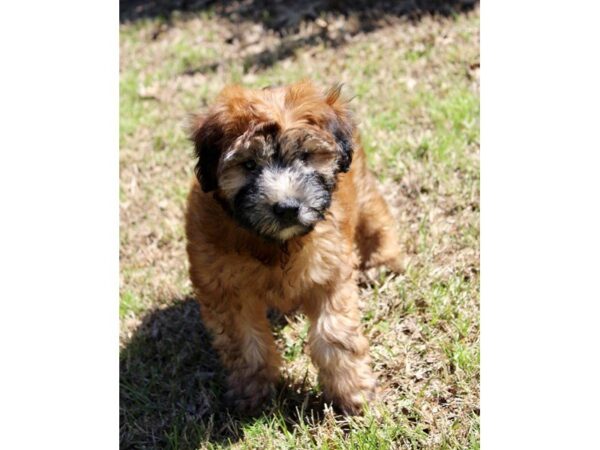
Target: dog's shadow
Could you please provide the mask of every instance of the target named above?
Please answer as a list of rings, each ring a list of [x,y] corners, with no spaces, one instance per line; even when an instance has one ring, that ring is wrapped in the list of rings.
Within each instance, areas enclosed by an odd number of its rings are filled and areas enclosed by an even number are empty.
[[[225,374],[211,345],[211,339],[202,322],[198,303],[190,297],[169,302],[169,306],[150,312],[127,340],[120,353],[120,445],[121,449],[160,448],[194,449],[210,443],[223,444],[236,442],[243,437],[243,428],[257,419],[237,417],[234,411],[229,411],[223,401]],[[312,393],[305,387],[285,379],[273,402],[265,406],[264,414],[268,416],[279,414],[286,420],[284,426],[290,429],[304,416],[316,421],[322,420],[323,403],[319,396]],[[282,326],[281,318],[272,319],[276,328]]]

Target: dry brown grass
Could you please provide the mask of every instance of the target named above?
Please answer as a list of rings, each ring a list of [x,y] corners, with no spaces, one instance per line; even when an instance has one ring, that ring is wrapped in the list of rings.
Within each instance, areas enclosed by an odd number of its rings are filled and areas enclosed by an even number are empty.
[[[283,31],[273,26],[278,16],[265,21],[246,15],[235,21],[217,10],[172,15],[168,21],[154,18],[121,24],[121,189],[121,444],[123,448],[208,448],[232,445],[241,448],[479,448],[479,18],[477,10],[450,17],[424,16],[412,21],[403,16],[379,12],[351,11],[346,17],[333,10],[311,21],[291,17]],[[307,324],[302,316],[275,319],[278,341],[286,360],[286,382],[273,405],[265,405],[265,416],[252,421],[231,417],[221,404],[222,373],[203,327],[196,303],[190,297],[183,229],[183,206],[194,164],[183,126],[188,112],[203,108],[227,82],[241,82],[253,86],[285,83],[307,76],[325,85],[342,80],[351,95],[370,162],[401,225],[403,242],[413,261],[402,278],[380,273],[365,277],[361,289],[365,328],[372,346],[371,353],[383,387],[382,401],[366,417],[345,421],[324,410],[313,368],[303,350]]]

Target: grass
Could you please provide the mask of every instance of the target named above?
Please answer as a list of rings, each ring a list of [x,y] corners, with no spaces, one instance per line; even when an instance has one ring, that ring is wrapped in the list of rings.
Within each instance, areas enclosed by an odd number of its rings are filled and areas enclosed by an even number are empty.
[[[320,24],[314,21],[281,36],[259,21],[233,22],[215,10],[121,23],[120,144],[121,331],[120,382],[122,448],[217,449],[285,448],[354,449],[414,448],[479,449],[479,15],[477,9],[450,17],[422,17],[414,21],[392,16],[373,29],[349,32],[354,16],[329,13],[319,17],[330,25],[317,41],[296,42]],[[370,163],[399,222],[402,241],[412,261],[405,275],[396,278],[384,272],[364,276],[361,287],[364,330],[370,341],[374,368],[380,374],[381,398],[364,417],[345,419],[335,416],[321,398],[315,372],[305,351],[307,324],[303,316],[274,317],[274,328],[285,363],[283,388],[257,419],[238,418],[224,408],[221,397],[224,377],[188,284],[182,214],[193,168],[192,151],[184,133],[187,113],[204,108],[225,84],[236,81],[254,87],[291,82],[307,76],[325,86],[341,80],[350,95]]]

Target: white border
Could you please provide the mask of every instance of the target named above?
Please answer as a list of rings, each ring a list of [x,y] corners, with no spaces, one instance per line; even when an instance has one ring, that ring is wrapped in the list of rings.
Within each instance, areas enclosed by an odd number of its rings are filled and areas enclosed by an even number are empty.
[[[1,448],[109,449],[118,447],[118,12],[116,3],[71,1],[8,2],[3,8],[0,122],[2,126],[0,184],[2,204],[0,224],[0,344],[3,358],[0,384]],[[482,443],[483,449],[592,448],[597,445],[598,313],[600,297],[597,281],[599,245],[599,117],[598,6],[593,2],[504,2],[483,1],[482,10]]]
[[[0,345],[2,349],[0,393],[1,423],[0,448],[110,449],[118,447],[118,8],[117,2],[83,2],[73,1],[7,2],[2,6],[0,92],[1,149],[0,154],[0,189],[2,201],[0,224]]]
[[[585,449],[598,447],[598,346],[600,342],[597,321],[600,299],[598,284],[600,215],[599,157],[600,145],[598,137],[600,95],[598,4],[593,2],[561,2],[485,1],[481,7],[482,51],[481,73],[482,87],[482,216],[482,280],[482,449]]]

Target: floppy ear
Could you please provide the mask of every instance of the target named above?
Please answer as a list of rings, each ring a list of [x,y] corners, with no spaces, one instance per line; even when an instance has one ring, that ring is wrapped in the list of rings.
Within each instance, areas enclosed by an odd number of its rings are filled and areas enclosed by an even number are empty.
[[[217,173],[217,168],[221,153],[223,135],[223,131],[216,115],[209,115],[207,116],[193,116],[191,126],[191,139],[194,143],[195,147],[195,155],[198,160],[195,168],[195,172],[198,179],[204,192],[210,192],[218,188]]]
[[[329,128],[337,143],[340,151],[338,162],[339,171],[346,172],[350,169],[354,148],[353,135],[354,127],[346,100],[340,98],[342,85],[338,83],[328,90],[326,94],[326,101],[333,110],[335,114],[334,118],[329,122]]]

